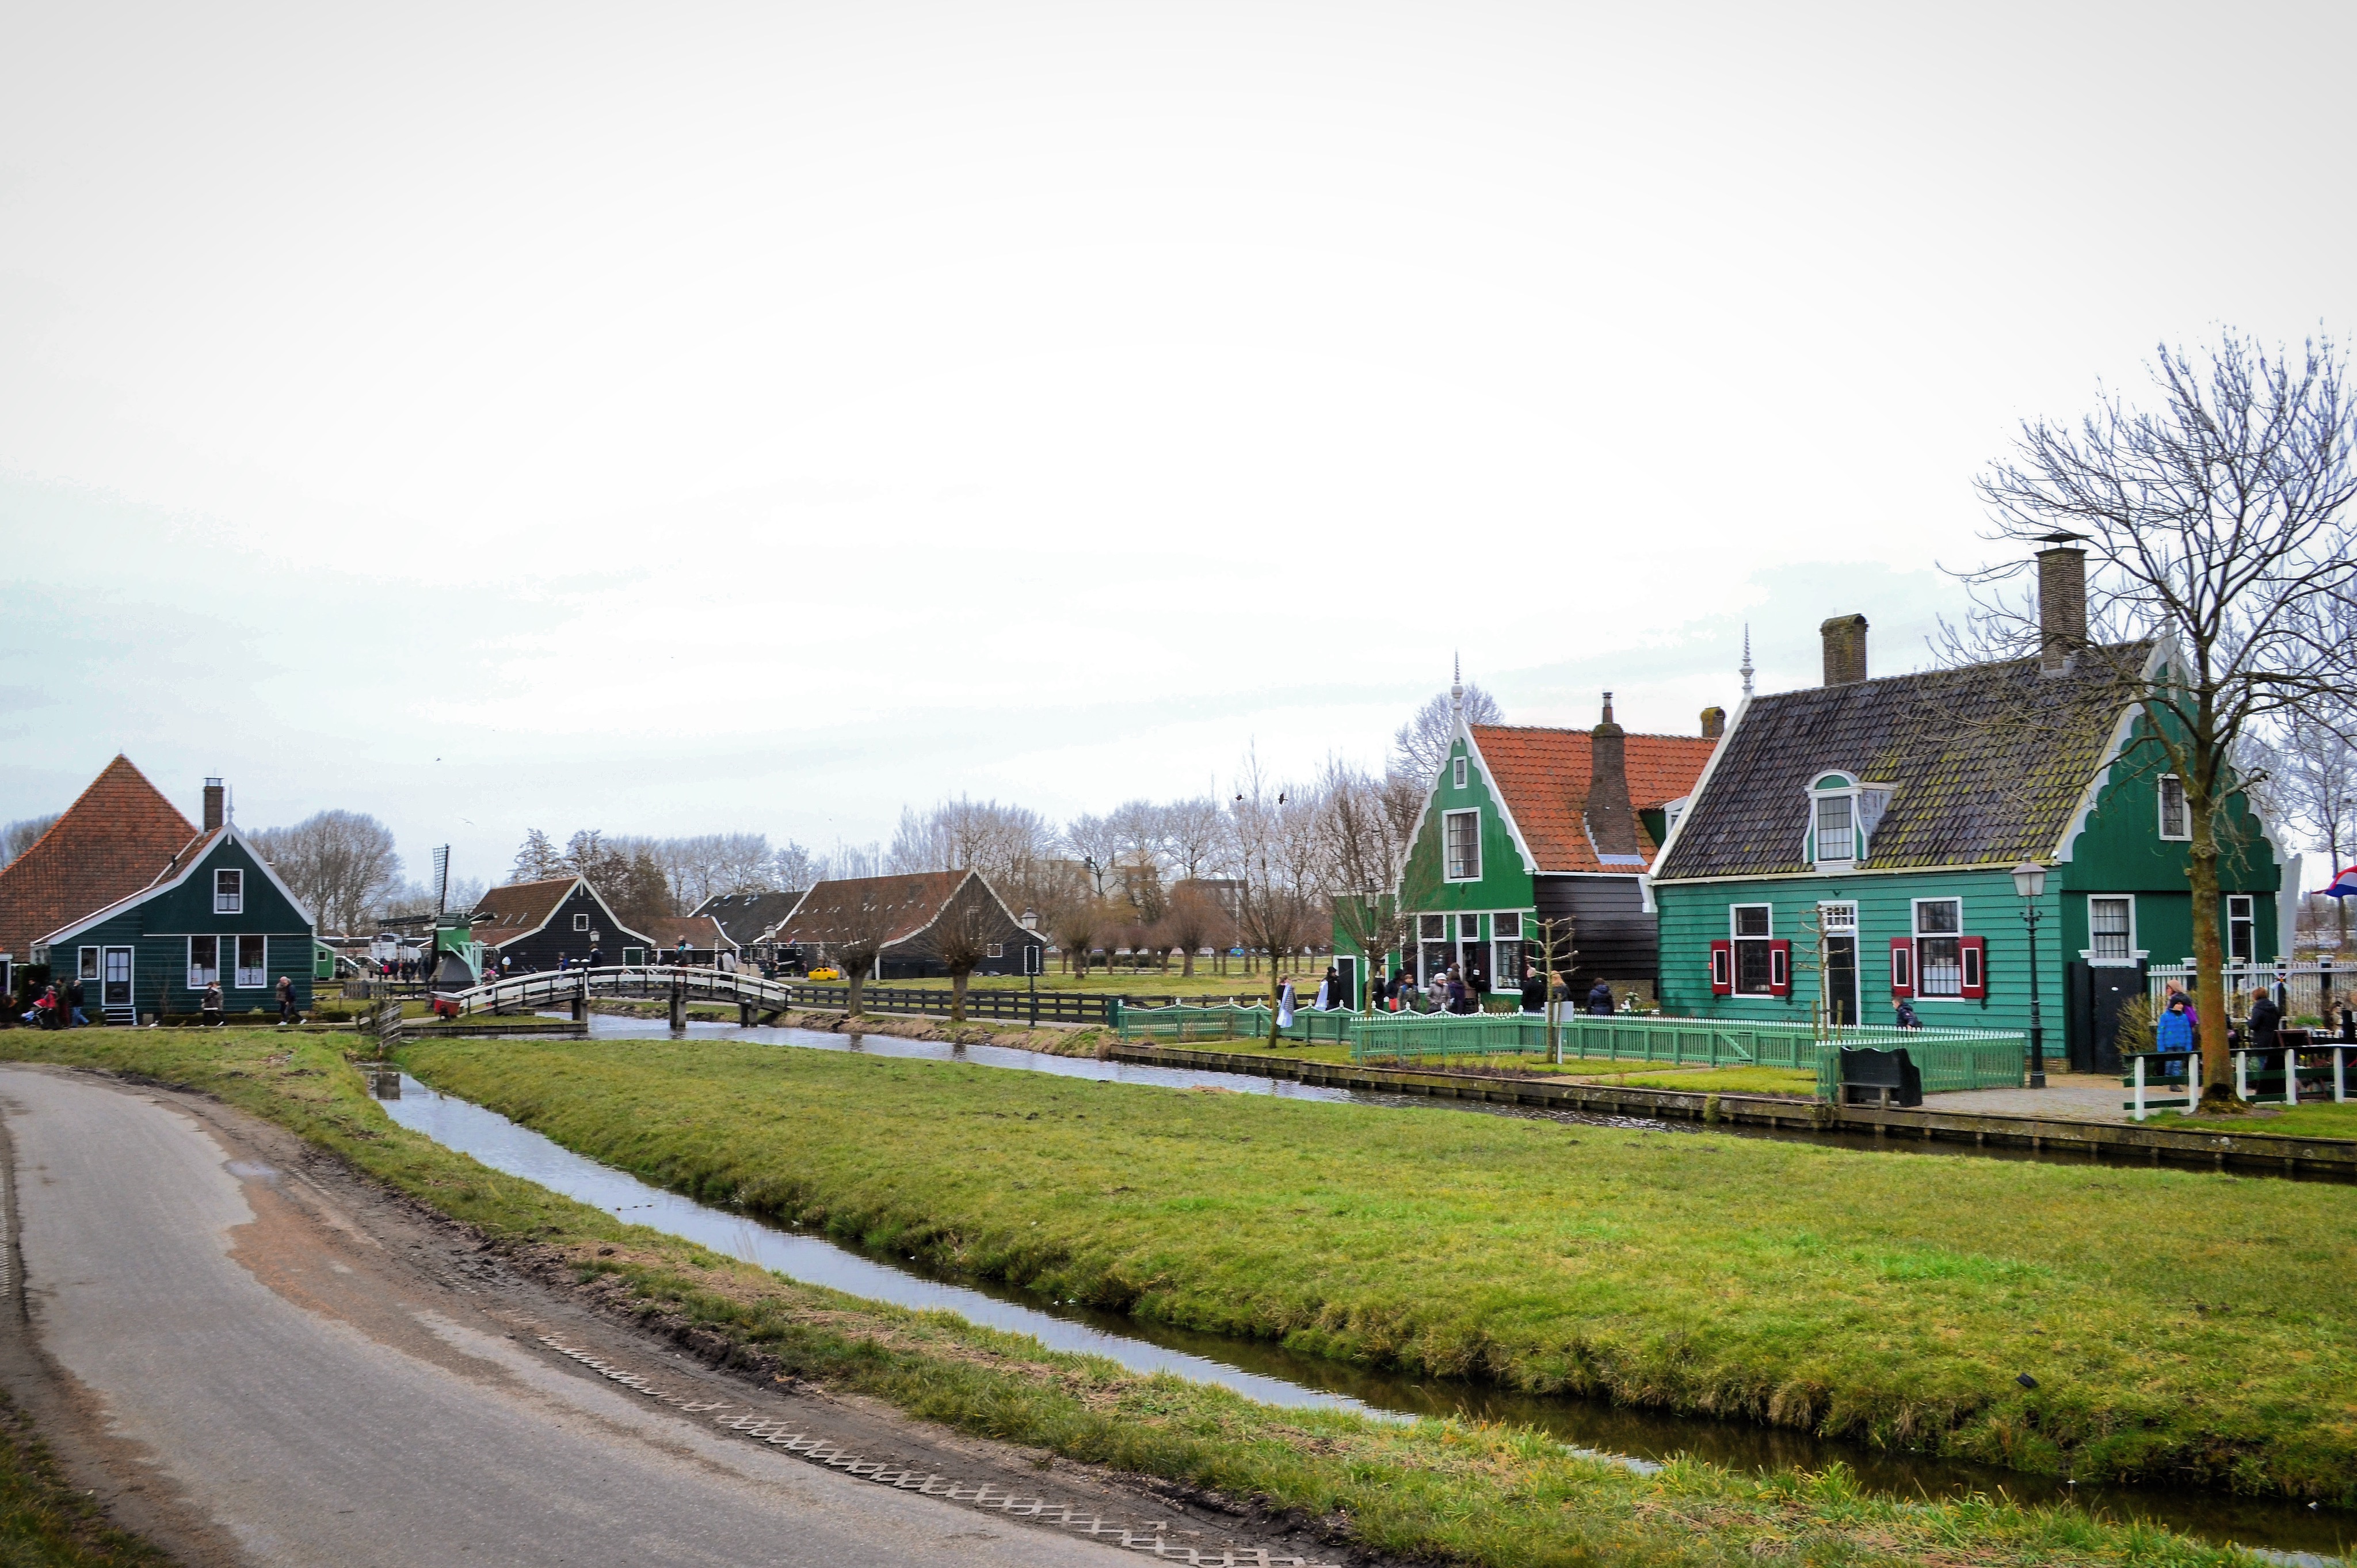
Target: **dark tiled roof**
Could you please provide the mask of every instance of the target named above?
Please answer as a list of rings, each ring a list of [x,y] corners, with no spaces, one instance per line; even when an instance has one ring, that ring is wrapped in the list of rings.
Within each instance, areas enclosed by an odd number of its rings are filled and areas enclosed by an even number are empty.
[[[888,946],[905,940],[930,923],[972,872],[952,871],[823,881],[815,885],[777,936],[780,942],[837,944],[875,935],[877,929],[889,933],[880,939]]]
[[[753,943],[791,912],[803,895],[798,891],[749,893],[716,896],[704,901],[693,913],[715,918],[732,940],[741,945]]]
[[[674,950],[683,936],[692,949],[706,950],[737,945],[728,938],[717,921],[706,915],[660,917],[641,921],[641,929],[655,950],[666,952]]]
[[[1896,788],[1868,844],[1868,869],[1996,864],[2050,857],[2109,745],[2124,706],[2116,683],[2104,678],[2044,677],[2033,659],[1996,662],[1755,697],[1724,743],[1726,749],[1680,827],[1656,880],[1803,872],[1809,787],[1821,775],[1835,769]]]
[[[124,756],[117,756],[35,844],[0,872],[0,950],[27,962],[32,941],[84,916],[147,888],[199,832]]]
[[[1542,872],[1637,872],[1642,866],[1607,866],[1600,862],[1583,822],[1592,764],[1592,737],[1588,731],[1531,726],[1469,725],[1494,788],[1503,799]],[[1704,737],[1628,734],[1623,744],[1631,805],[1641,811],[1689,794],[1718,742]],[[1641,853],[1649,861],[1655,848],[1640,820],[1637,829]]]
[[[567,876],[503,886],[490,889],[479,900],[472,913],[475,940],[496,945],[543,927],[571,893],[578,878]]]

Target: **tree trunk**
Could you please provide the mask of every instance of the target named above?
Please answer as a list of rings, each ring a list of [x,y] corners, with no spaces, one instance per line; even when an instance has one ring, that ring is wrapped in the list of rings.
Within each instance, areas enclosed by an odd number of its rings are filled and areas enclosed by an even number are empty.
[[[965,1021],[965,1003],[970,972],[957,971],[952,972],[952,998],[950,1021],[952,1025],[961,1024]]]
[[[865,966],[845,963],[842,966],[847,987],[846,1016],[855,1018],[862,1015],[862,990],[865,981]]]
[[[1182,978],[1191,979],[1195,976],[1196,950],[1192,946],[1184,950],[1182,964]]]
[[[2196,968],[2195,1005],[2200,1016],[2200,1043],[2204,1087],[2201,1110],[2233,1105],[2233,1076],[2228,1038],[2228,1007],[2223,981],[2220,919],[2221,901],[2215,828],[2206,797],[2197,799],[2190,780],[2187,791],[2191,833],[2187,875],[2190,883]]]

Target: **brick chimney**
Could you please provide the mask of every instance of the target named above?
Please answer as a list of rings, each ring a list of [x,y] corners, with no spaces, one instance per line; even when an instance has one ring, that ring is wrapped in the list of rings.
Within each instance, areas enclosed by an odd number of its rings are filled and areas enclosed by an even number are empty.
[[[2077,653],[2087,645],[2085,552],[2071,542],[2080,536],[2058,532],[2043,541],[2050,546],[2037,553],[2040,635],[2040,673],[2048,676],[2067,675],[2074,671]]]
[[[1602,720],[1591,733],[1591,773],[1585,811],[1587,832],[1598,854],[1611,864],[1610,856],[1623,856],[1636,862],[1641,854],[1627,780],[1624,730],[1614,721],[1610,693],[1605,693]]]
[[[1726,720],[1726,713],[1723,707],[1713,705],[1701,711],[1701,735],[1703,738],[1717,739],[1723,736]]]
[[[1831,687],[1860,682],[1867,679],[1867,620],[1862,614],[1830,618],[1822,623],[1824,686]]]
[[[204,784],[202,826],[207,832],[221,828],[224,823],[225,787],[221,778],[207,778]]]

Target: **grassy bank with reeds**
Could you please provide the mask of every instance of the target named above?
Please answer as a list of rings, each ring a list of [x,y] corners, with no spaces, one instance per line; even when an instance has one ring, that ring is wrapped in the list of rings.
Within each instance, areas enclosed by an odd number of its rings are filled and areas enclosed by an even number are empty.
[[[332,1040],[244,1032],[92,1031],[0,1034],[0,1053],[101,1068],[199,1090],[285,1125],[511,1249],[567,1259],[579,1278],[614,1280],[640,1307],[682,1316],[770,1351],[795,1374],[889,1401],[927,1420],[1323,1519],[1368,1548],[1415,1560],[1523,1568],[1607,1563],[1640,1568],[1749,1568],[1763,1561],[1981,1568],[2029,1563],[2183,1568],[2255,1562],[2147,1525],[2108,1522],[2068,1509],[2022,1509],[2002,1499],[1905,1500],[1866,1495],[1846,1471],[1751,1477],[1684,1461],[1649,1477],[1577,1456],[1542,1433],[1445,1420],[1391,1423],[1333,1411],[1279,1411],[1176,1379],[1138,1377],[1098,1359],[1047,1352],[1029,1339],[802,1286],[500,1175],[390,1122]],[[595,1049],[571,1046],[539,1065],[576,1072]],[[433,1045],[436,1075],[454,1076],[463,1045]],[[486,1041],[521,1064],[534,1047]]]

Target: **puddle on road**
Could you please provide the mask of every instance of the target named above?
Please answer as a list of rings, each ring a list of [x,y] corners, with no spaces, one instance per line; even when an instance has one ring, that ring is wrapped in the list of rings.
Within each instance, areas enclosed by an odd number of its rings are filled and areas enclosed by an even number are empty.
[[[2074,1501],[2122,1516],[2146,1517],[2201,1539],[2298,1554],[2339,1554],[2357,1535],[2346,1518],[2283,1501],[2089,1486],[1824,1440],[1801,1433],[1386,1373],[1289,1351],[1279,1346],[1185,1330],[931,1273],[910,1260],[889,1260],[696,1202],[589,1159],[489,1110],[434,1090],[404,1073],[372,1073],[370,1081],[393,1121],[483,1163],[617,1215],[801,1281],[912,1308],[950,1310],[979,1325],[1032,1336],[1052,1349],[1103,1356],[1127,1368],[1220,1385],[1272,1406],[1349,1409],[1376,1416],[1453,1416],[1532,1425],[1579,1451],[1645,1469],[1681,1454],[1737,1469],[1820,1469],[1839,1460],[1873,1490],[1898,1496],[2005,1492],[2024,1502]],[[1171,1078],[1225,1077],[972,1047],[1077,1069],[1064,1075],[1158,1083]],[[722,1025],[731,1036],[791,1034],[826,1049],[858,1049],[858,1039],[799,1030],[746,1031]],[[892,1039],[891,1047],[931,1047],[951,1060],[951,1047]],[[1312,1090],[1308,1099],[1361,1099],[1334,1090]],[[917,1055],[919,1050],[897,1048],[867,1054]]]

